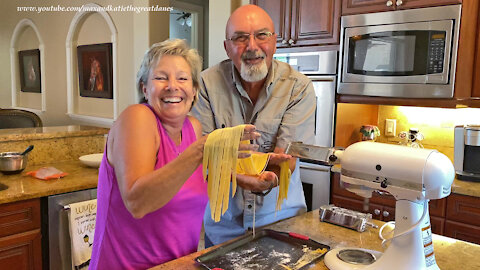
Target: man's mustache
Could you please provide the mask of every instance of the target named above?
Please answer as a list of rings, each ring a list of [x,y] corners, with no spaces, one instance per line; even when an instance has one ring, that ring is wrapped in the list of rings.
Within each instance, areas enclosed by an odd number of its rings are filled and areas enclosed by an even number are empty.
[[[261,58],[265,58],[265,53],[258,51],[247,51],[242,54],[242,60],[253,59],[261,57]]]

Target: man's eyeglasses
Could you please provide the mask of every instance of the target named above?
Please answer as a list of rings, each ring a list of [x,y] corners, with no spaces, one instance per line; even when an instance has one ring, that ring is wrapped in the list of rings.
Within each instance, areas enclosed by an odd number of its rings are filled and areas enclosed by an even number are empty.
[[[238,45],[243,45],[248,43],[251,34],[247,33],[242,33],[244,34],[236,34],[231,37],[226,39],[229,40]],[[274,33],[268,31],[266,32],[259,32],[254,34],[255,41],[259,44],[267,42],[268,40]]]

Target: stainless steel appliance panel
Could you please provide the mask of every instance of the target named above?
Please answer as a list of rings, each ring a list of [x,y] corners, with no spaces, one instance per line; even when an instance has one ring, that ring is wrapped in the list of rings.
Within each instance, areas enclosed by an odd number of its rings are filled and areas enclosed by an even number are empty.
[[[344,47],[343,73],[342,82],[357,82],[380,83],[405,83],[406,79],[411,84],[415,83],[420,84],[427,84],[431,83],[438,84],[448,84],[448,79],[449,69],[445,68],[442,73],[437,74],[419,75],[408,76],[408,80],[405,76],[370,76],[351,74],[347,72],[347,64],[350,60],[349,57],[355,57],[348,54],[348,46]],[[445,40],[446,44],[450,44],[453,26],[453,20],[445,20],[441,21],[416,23],[398,24],[375,26],[371,26],[350,28],[346,28],[344,44],[348,42],[348,38],[371,33],[400,31],[419,30],[447,30]],[[445,67],[448,67],[450,63],[450,46],[446,46],[443,61]],[[376,55],[377,59],[382,55]]]
[[[415,98],[449,98],[453,97],[460,21],[461,5],[450,5],[446,6],[375,13],[343,16],[341,22],[341,51],[338,70],[339,78],[337,89],[338,94],[346,94],[372,96]],[[346,64],[349,56],[347,39],[347,35],[353,35],[357,29],[362,33],[384,31],[395,29],[407,28],[429,30],[436,30],[442,23],[446,29],[453,28],[448,34],[448,39],[445,43],[444,71],[440,76],[428,74],[424,76],[352,76],[346,73]]]
[[[335,103],[335,96],[336,76],[308,76],[312,81],[315,90],[316,98],[315,127],[315,145],[329,147],[333,146],[333,129],[334,125]]]
[[[316,52],[284,53],[274,55],[275,59],[288,63],[295,69],[309,77],[311,79],[315,92],[316,105],[314,134],[315,138],[314,144],[320,146],[329,147],[333,146],[333,136],[335,112],[336,78],[338,51],[318,51]],[[317,209],[321,205],[329,203],[330,193],[330,167],[316,164],[305,161],[299,161],[300,177],[303,184],[308,209]]]
[[[71,246],[69,228],[68,214],[64,207],[72,203],[90,200],[97,198],[97,189],[89,189],[80,191],[56,195],[48,197],[48,212],[49,258],[49,269],[53,270],[72,269],[71,250]]]
[[[318,51],[316,52],[310,52],[288,53],[280,53],[274,55],[274,59],[284,62],[288,63],[291,67],[300,72],[307,75],[332,75],[336,74],[337,68],[337,51]]]
[[[480,182],[480,125],[467,125],[465,126],[456,126],[454,130],[454,165],[457,177],[457,179],[471,181]]]
[[[306,200],[311,201],[311,205],[309,205],[310,210],[319,209],[320,206],[329,204],[330,194],[330,166],[327,166],[304,162],[300,162],[300,176],[302,183],[310,184],[312,189],[311,191],[312,197]]]

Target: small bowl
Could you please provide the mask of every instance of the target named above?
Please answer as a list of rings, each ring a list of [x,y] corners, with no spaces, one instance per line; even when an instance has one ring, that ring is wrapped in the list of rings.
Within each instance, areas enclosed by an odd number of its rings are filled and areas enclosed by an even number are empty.
[[[103,157],[103,153],[98,153],[96,154],[92,154],[86,155],[79,157],[79,160],[84,164],[90,167],[100,168],[99,167]]]
[[[22,156],[20,152],[2,152],[4,153],[0,153],[0,171],[4,174],[16,174],[22,172],[25,168],[27,164],[28,156],[28,154],[23,155]]]

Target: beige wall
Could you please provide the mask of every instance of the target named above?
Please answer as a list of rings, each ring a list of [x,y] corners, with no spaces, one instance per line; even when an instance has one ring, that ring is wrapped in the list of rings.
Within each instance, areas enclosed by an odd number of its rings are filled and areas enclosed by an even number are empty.
[[[83,0],[70,1],[48,0],[13,0],[2,2],[0,31],[0,108],[11,108],[11,98],[10,44],[15,26],[24,18],[31,19],[37,27],[44,44],[45,68],[44,72],[45,76],[46,104],[46,111],[40,115],[45,125],[50,126],[72,124],[86,124],[81,122],[75,121],[66,115],[67,111],[66,37],[75,12],[17,12],[17,6],[79,6],[92,2]],[[135,74],[145,51],[151,44],[168,38],[168,12],[137,13],[130,11],[125,12],[109,12],[118,32],[117,40],[118,44],[118,103],[120,112],[129,105],[137,102],[137,95],[135,91]],[[208,51],[210,66],[226,58],[223,46],[225,24],[232,9],[249,2],[247,0],[210,0],[209,5],[209,47]],[[97,14],[92,14],[86,18],[78,35],[78,44],[104,43],[110,41],[109,30],[104,20]],[[105,117],[112,115],[112,107],[111,100],[94,99],[90,101],[83,98],[76,100],[75,106],[79,112],[91,115]],[[169,6],[170,0],[97,0],[93,2],[101,6],[117,5],[149,6],[154,5]],[[39,44],[32,29],[26,28],[25,37],[21,36],[18,43],[18,49],[33,49]],[[40,97],[25,92],[30,95],[26,98],[22,96],[17,103],[23,106],[40,109]]]
[[[208,65],[213,66],[227,58],[224,47],[223,42],[225,38],[225,29],[226,23],[231,13],[237,8],[242,5],[249,4],[249,0],[233,0],[229,1],[221,0],[210,0],[209,7],[209,42]]]

